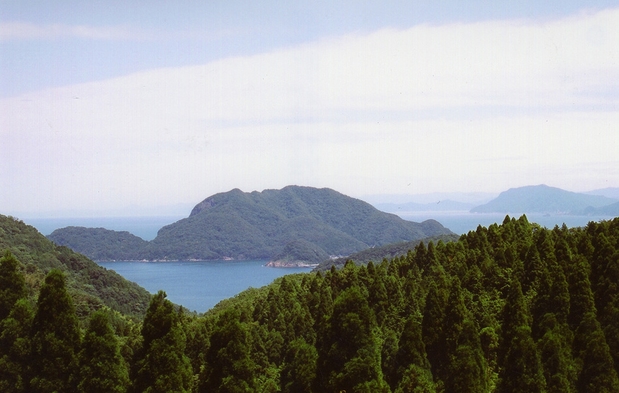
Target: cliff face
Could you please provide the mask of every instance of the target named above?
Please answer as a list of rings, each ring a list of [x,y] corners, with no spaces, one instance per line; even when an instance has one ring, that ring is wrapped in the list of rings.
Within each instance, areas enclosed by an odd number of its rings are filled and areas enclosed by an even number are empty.
[[[138,253],[133,259],[165,260],[192,259],[208,260],[229,258],[240,259],[273,259],[282,253],[289,244],[303,244],[303,247],[295,247],[296,251],[305,250],[299,255],[288,253],[287,260],[299,259],[299,256],[307,256],[309,249],[321,256],[346,255],[371,247],[397,242],[421,239],[430,236],[453,233],[434,220],[418,223],[403,220],[395,215],[382,212],[360,200],[349,197],[330,189],[319,189],[307,187],[290,186],[280,190],[245,193],[237,189],[211,196],[195,206],[189,217],[160,229],[156,238],[152,241],[134,248]],[[54,233],[51,237],[69,244],[76,235],[69,236],[65,228]],[[121,250],[108,242],[106,249],[113,253]]]

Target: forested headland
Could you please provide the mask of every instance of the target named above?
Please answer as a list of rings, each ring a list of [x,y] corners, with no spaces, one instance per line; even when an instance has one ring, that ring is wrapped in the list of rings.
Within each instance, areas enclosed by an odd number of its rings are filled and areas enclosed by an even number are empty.
[[[16,259],[8,252],[0,264],[1,299],[0,322],[0,391],[167,392],[618,392],[619,388],[619,219],[588,224],[585,228],[543,228],[522,218],[506,218],[502,224],[474,230],[452,242],[421,243],[405,255],[359,265],[350,260],[340,270],[333,267],[327,272],[285,276],[267,287],[249,290],[223,302],[202,316],[176,309],[161,291],[152,298],[143,320],[133,325],[119,324],[104,306],[92,315],[87,323],[79,323],[62,274],[54,269],[47,276],[34,303],[25,295],[23,274]]]

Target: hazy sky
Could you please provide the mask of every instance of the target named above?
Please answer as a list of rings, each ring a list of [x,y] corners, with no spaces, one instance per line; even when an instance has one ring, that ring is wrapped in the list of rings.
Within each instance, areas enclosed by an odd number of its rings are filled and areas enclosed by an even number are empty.
[[[328,1],[286,2],[274,1],[0,1],[0,214],[33,214],[55,212],[117,211],[127,207],[196,203],[210,195],[236,188],[248,191],[279,188],[292,184],[331,188],[355,197],[376,194],[415,194],[437,192],[499,192],[512,187],[543,183],[577,192],[619,186],[619,2],[604,1]]]

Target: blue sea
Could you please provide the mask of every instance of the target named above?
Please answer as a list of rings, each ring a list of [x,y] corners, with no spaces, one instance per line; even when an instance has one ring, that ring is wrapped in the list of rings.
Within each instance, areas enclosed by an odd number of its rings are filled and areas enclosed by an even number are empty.
[[[183,306],[191,311],[204,312],[213,307],[222,300],[232,297],[251,287],[258,288],[269,284],[277,278],[287,274],[309,272],[312,268],[273,268],[263,266],[268,261],[260,260],[249,261],[207,261],[203,262],[189,261],[167,262],[136,262],[132,261],[98,262],[101,266],[115,271],[127,279],[140,285],[150,292],[155,293],[160,290],[164,290],[170,301]]]

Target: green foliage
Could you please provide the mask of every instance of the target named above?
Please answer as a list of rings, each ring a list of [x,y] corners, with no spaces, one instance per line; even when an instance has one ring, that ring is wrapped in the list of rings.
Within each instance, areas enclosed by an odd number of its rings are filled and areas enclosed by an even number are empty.
[[[313,384],[316,378],[316,369],[318,357],[316,348],[312,345],[307,343],[302,337],[291,342],[282,367],[281,380],[281,391],[287,393],[311,393]]]
[[[80,335],[77,318],[72,300],[66,289],[64,276],[61,271],[53,269],[46,277],[38,298],[37,308],[32,327],[33,332],[32,345],[33,360],[32,365],[33,377],[29,384],[32,392],[40,392],[72,391],[76,386],[77,356],[80,344]]]
[[[254,386],[254,372],[255,366],[250,357],[250,349],[249,336],[246,325],[240,321],[240,311],[233,309],[228,309],[219,316],[215,327],[210,338],[211,344],[206,353],[206,363],[199,380],[199,392],[241,392],[250,391]]]
[[[29,301],[23,298],[14,304],[7,318],[3,319],[0,323],[0,391],[10,393],[27,392],[29,384],[29,377],[31,373],[29,361],[31,356],[31,326],[34,315]]]
[[[108,314],[104,311],[97,311],[91,317],[89,327],[85,334],[81,351],[78,356],[79,362],[78,391],[86,393],[119,393],[126,392],[129,385],[129,378],[127,366],[120,352],[120,346],[110,324]]]
[[[133,390],[138,392],[162,393],[171,391],[180,392],[190,392],[192,387],[192,372],[189,358],[185,354],[186,337],[180,324],[179,317],[170,301],[166,299],[166,293],[160,290],[152,299],[142,326],[143,347],[136,357]]]
[[[0,321],[8,316],[16,301],[26,296],[26,288],[24,276],[19,271],[19,263],[8,249],[0,260]]]

